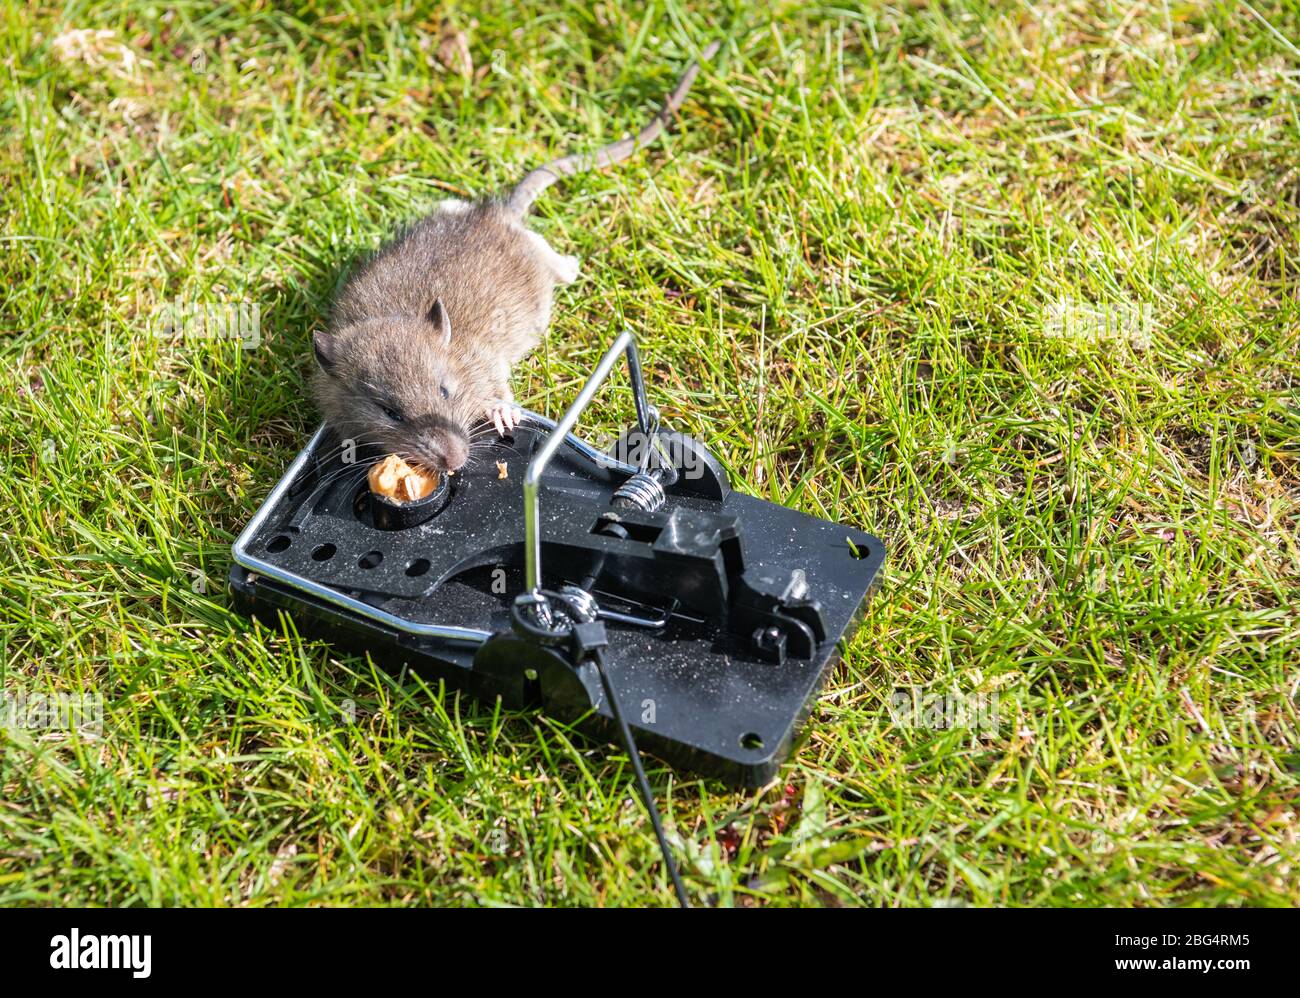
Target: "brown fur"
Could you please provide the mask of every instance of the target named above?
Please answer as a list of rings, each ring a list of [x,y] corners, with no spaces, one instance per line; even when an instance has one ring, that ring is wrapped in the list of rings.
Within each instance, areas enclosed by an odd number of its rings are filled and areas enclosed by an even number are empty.
[[[336,300],[329,332],[316,337],[317,368],[314,384],[316,398],[328,422],[342,435],[373,444],[438,470],[454,470],[464,463],[468,450],[467,430],[484,420],[490,403],[512,401],[508,378],[513,365],[539,342],[549,323],[555,285],[562,278],[537,242],[498,201],[473,204],[447,203],[391,241],[350,276]],[[431,318],[438,302],[450,324],[450,341]],[[401,414],[401,423],[392,421],[383,407]]]
[[[692,62],[656,118],[637,137],[609,145],[591,157],[567,156],[530,173],[507,197],[472,203],[447,201],[384,246],[349,277],[335,301],[329,330],[313,337],[318,366],[313,382],[314,394],[327,421],[342,437],[377,445],[410,461],[440,471],[456,470],[468,460],[470,431],[491,415],[502,433],[512,418],[500,414],[514,405],[508,381],[513,366],[540,341],[550,322],[555,285],[576,279],[578,260],[558,254],[522,222],[535,196],[556,179],[586,166],[602,167],[626,158],[657,136],[680,106],[699,68]],[[705,49],[705,59],[717,50],[716,42]]]

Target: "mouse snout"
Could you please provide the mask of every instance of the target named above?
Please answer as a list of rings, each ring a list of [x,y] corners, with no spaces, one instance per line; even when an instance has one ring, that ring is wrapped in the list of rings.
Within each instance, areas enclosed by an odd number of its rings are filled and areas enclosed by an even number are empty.
[[[459,433],[450,433],[445,435],[444,442],[444,451],[447,461],[447,470],[454,471],[458,470],[464,466],[468,459],[469,453],[469,444],[467,439]]]
[[[457,427],[440,421],[425,428],[419,433],[416,450],[421,463],[441,472],[456,471],[465,465],[469,455],[469,441],[464,432]]]

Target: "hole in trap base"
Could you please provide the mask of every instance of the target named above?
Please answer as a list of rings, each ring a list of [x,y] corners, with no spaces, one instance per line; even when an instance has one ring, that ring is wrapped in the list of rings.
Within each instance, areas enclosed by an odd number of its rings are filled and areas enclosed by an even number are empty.
[[[754,732],[748,732],[740,736],[739,742],[742,748],[749,750],[760,750],[765,746],[762,737],[758,734]]]
[[[374,569],[383,562],[383,553],[377,550],[373,550],[364,555],[358,560],[358,568],[369,570]]]
[[[318,546],[313,550],[311,555],[312,559],[318,562],[326,561],[332,558],[335,554],[337,549],[335,545],[331,543],[325,543]]]
[[[408,577],[418,577],[426,574],[431,566],[430,560],[423,558],[418,558],[411,562],[406,568],[405,573]]]
[[[266,550],[272,553],[278,553],[287,549],[292,544],[291,539],[288,535],[280,534],[274,537],[266,544]]]

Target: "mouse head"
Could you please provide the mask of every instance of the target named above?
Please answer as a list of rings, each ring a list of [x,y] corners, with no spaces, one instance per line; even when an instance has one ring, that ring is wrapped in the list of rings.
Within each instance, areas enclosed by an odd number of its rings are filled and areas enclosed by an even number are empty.
[[[409,461],[442,472],[457,470],[465,464],[469,453],[468,425],[481,416],[473,402],[465,374],[454,361],[449,318],[440,301],[435,303],[427,317],[393,316],[367,319],[329,332],[314,333],[313,345],[318,367],[314,380],[315,395],[324,416],[337,433],[363,444],[374,444]]]

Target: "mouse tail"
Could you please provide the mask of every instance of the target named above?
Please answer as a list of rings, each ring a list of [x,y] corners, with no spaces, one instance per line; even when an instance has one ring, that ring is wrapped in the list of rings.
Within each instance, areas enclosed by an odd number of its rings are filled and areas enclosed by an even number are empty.
[[[522,218],[542,192],[562,178],[593,170],[602,169],[625,160],[658,138],[682,105],[700,69],[700,62],[710,60],[720,47],[720,42],[715,40],[702,51],[701,60],[692,62],[680,78],[675,88],[668,96],[663,107],[646,126],[635,135],[617,141],[589,154],[573,154],[559,158],[528,173],[510,193],[507,200],[507,207],[516,216]]]

